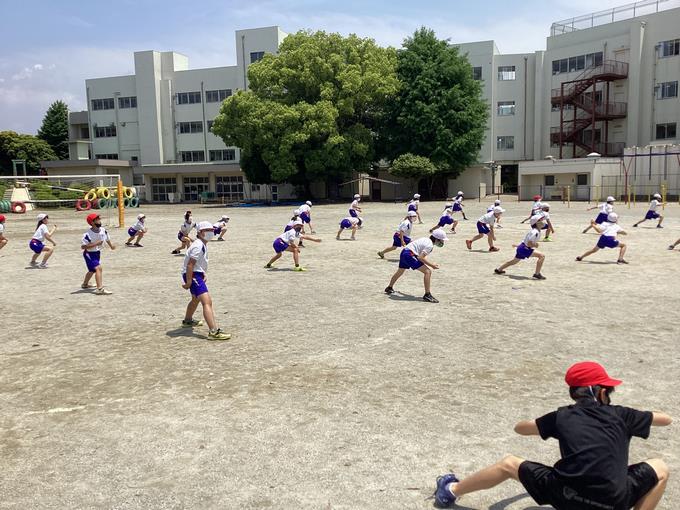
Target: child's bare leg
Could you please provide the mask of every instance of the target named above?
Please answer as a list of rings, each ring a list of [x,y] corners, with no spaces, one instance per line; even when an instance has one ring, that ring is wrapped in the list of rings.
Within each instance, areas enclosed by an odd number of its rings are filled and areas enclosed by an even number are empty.
[[[661,226],[662,223],[664,219],[664,217],[665,216],[661,215],[658,222],[657,227]]]
[[[90,281],[92,277],[95,273],[93,272],[87,272],[84,279],[83,284],[84,287],[88,286]]]
[[[299,250],[295,247],[292,246],[287,249],[290,251],[292,251],[293,255],[294,261],[295,266],[299,266]]]
[[[596,246],[595,247],[590,250],[589,250],[579,257],[581,259],[583,259],[595,253],[600,250],[600,248]]]
[[[491,249],[494,245],[494,240],[492,235],[490,234],[488,234],[487,237],[488,244]]]
[[[429,294],[431,290],[431,280],[432,270],[428,267],[424,265],[419,268],[419,269],[424,275],[424,284],[425,294]]]
[[[623,260],[627,247],[627,245],[623,243],[620,243],[619,246],[620,251],[619,252],[619,260]]]
[[[457,483],[452,483],[450,487],[453,493],[458,497],[469,493],[492,488],[509,479],[519,480],[518,470],[524,459],[510,455],[493,465],[479,471]]]
[[[389,252],[393,251],[397,249],[395,246],[391,245],[389,247],[383,250],[382,251],[383,255]]]
[[[669,475],[669,468],[663,460],[659,459],[652,459],[646,461],[657,474],[658,482],[650,491],[637,502],[634,508],[636,510],[652,510],[656,508],[664,493],[667,483]]]
[[[98,266],[97,266],[94,273],[96,285],[98,289],[101,289],[103,286],[102,265]]]
[[[203,309],[203,314],[207,324],[210,330],[214,330],[217,329],[217,326],[214,314],[213,306],[211,296],[207,293],[202,293],[198,298],[202,305]]]
[[[276,253],[270,260],[267,265],[271,265],[272,264],[282,256],[282,253]]]
[[[452,225],[451,231],[455,233],[455,230],[457,226],[460,223],[456,220],[455,219]]]
[[[473,237],[470,241],[470,243],[474,243],[475,241],[480,239],[484,237],[484,234],[477,234],[477,235]]]
[[[339,239],[343,229],[341,228],[340,228],[336,236],[336,239],[340,240]]]
[[[351,237],[352,240],[355,240],[355,235],[357,228],[357,227],[355,224],[352,228]]]
[[[54,249],[49,247],[45,247],[43,251],[44,254],[42,263],[45,264],[51,256],[53,253]]]
[[[538,258],[536,265],[535,274],[540,274],[544,263],[545,255],[542,253],[534,251],[531,256],[534,257]]]
[[[397,280],[404,274],[405,270],[406,269],[400,268],[395,272],[395,273],[391,279],[389,284],[388,287],[393,287]]]
[[[0,249],[1,249],[7,244],[8,240],[6,239],[1,239],[0,242]]]
[[[508,267],[515,265],[520,262],[520,259],[516,258],[514,258],[511,260],[506,262],[499,267],[498,266],[498,271],[502,271],[506,269]]]
[[[185,315],[185,321],[189,322],[190,321],[191,321],[200,301],[199,301],[198,297],[196,297],[192,295],[192,298],[187,307]]]
[[[131,244],[134,239],[135,236],[130,236],[126,242],[124,243],[127,245]]]

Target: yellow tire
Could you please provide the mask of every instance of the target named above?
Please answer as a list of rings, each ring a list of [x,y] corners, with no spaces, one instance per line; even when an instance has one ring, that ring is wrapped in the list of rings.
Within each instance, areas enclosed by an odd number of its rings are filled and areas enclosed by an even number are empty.
[[[102,187],[98,188],[97,189],[97,197],[107,199],[111,198],[111,194],[109,190],[109,189]]]
[[[134,196],[132,189],[124,186],[123,191],[124,198],[130,199],[131,198]]]
[[[90,201],[94,201],[97,197],[97,194],[95,190],[93,189],[92,189],[86,193],[84,197],[84,200]]]

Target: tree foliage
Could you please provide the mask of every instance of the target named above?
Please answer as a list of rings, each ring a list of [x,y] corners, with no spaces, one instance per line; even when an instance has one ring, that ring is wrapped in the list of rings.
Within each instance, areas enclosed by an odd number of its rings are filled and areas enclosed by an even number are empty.
[[[43,119],[42,124],[38,132],[38,137],[49,144],[58,157],[58,159],[68,159],[69,155],[68,140],[68,106],[62,100],[57,100],[50,105]]]
[[[33,173],[37,173],[40,168],[40,161],[45,160],[57,160],[57,156],[50,145],[45,141],[35,136],[24,134],[18,134],[13,131],[0,131],[0,169],[4,174],[11,175],[13,159],[22,159],[26,161],[26,168]]]
[[[418,156],[410,153],[406,153],[399,156],[393,161],[390,169],[390,173],[398,177],[414,179],[428,178],[432,176],[436,173],[437,169],[428,157]]]
[[[476,162],[484,137],[489,108],[482,98],[481,82],[474,80],[472,68],[466,58],[460,55],[457,48],[450,46],[447,41],[438,39],[432,30],[421,28],[404,41],[403,48],[397,52],[397,75],[401,83],[400,90],[389,111],[389,118],[384,127],[382,141],[389,159],[393,159],[401,154],[410,153],[428,158],[442,174],[456,175],[468,166]]]
[[[387,104],[397,91],[398,83],[395,72],[396,54],[394,50],[378,47],[373,40],[322,32],[301,32],[287,36],[280,47],[278,55],[268,55],[248,69],[250,89],[236,93],[224,102],[211,130],[228,144],[238,146],[241,151],[241,166],[250,181],[255,183],[288,182],[305,185],[308,194],[309,183],[317,180],[332,181],[348,177],[353,170],[365,170],[377,158],[375,146],[377,129],[383,122]]]

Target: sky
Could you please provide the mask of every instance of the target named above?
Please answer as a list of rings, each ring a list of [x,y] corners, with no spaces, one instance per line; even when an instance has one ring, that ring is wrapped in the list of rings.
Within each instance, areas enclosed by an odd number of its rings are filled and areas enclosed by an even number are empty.
[[[380,45],[400,47],[403,39],[422,26],[434,29],[438,37],[455,43],[494,39],[501,53],[523,53],[543,49],[552,22],[592,12],[594,4],[601,10],[624,4],[625,0],[500,0],[421,0],[417,2],[397,0],[345,0],[341,1],[301,0],[280,1],[254,0],[202,0],[198,1],[154,0],[116,0],[109,2],[98,0],[0,0],[0,10],[3,14],[0,24],[0,129],[35,134],[39,128],[46,110],[53,101],[62,99],[72,112],[86,109],[84,79],[133,74],[133,52],[145,50],[176,51],[189,57],[190,68],[216,67],[236,64],[234,30],[276,25],[288,33],[304,29],[319,30],[371,37]]]

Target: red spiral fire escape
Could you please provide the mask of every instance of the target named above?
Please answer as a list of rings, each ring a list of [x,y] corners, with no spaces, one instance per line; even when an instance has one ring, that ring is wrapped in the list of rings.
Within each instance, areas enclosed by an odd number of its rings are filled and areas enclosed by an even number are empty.
[[[605,61],[601,64],[589,67],[574,80],[565,82],[557,89],[552,89],[551,104],[560,108],[560,126],[551,128],[551,143],[559,145],[559,157],[562,158],[565,145],[572,144],[572,158],[595,152],[605,156],[619,156],[623,154],[625,142],[609,142],[609,121],[627,117],[627,103],[610,101],[610,82],[628,78],[628,63],[614,61]],[[577,147],[583,150],[577,155]],[[600,128],[598,137],[598,124]]]

